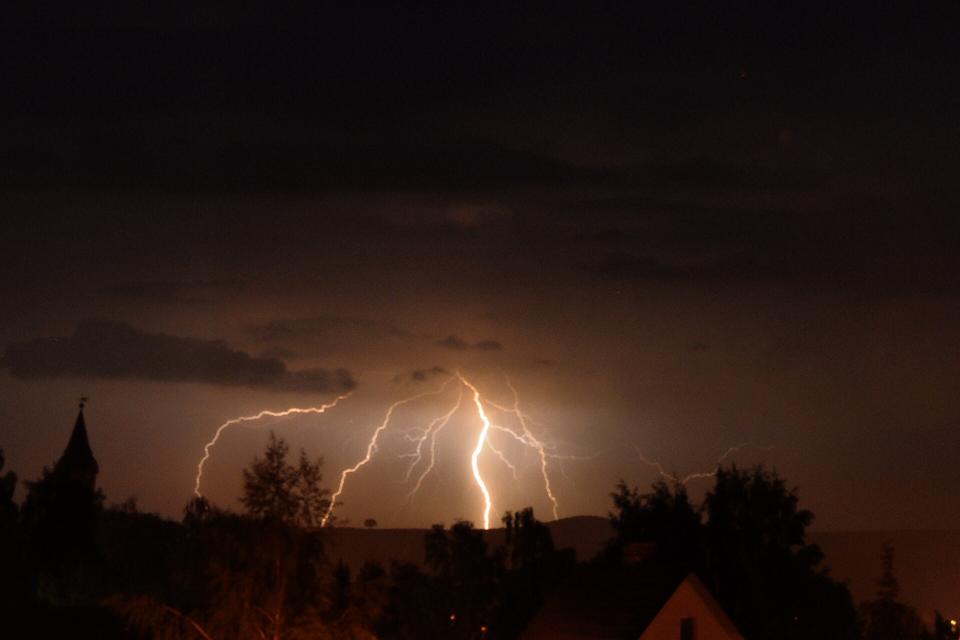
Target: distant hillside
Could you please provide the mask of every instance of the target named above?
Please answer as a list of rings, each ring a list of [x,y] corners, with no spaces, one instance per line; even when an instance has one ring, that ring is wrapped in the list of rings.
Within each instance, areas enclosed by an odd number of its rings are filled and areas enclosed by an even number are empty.
[[[903,599],[916,607],[925,619],[931,618],[934,608],[954,617],[960,612],[960,531],[889,531],[835,532],[817,531],[809,533],[809,541],[821,546],[834,578],[848,580],[858,603],[873,596],[874,582],[879,575],[881,548],[888,541],[896,549],[895,572],[900,581]],[[369,559],[387,565],[394,561],[418,564],[423,562],[425,529],[370,529],[336,528],[329,531],[328,552],[335,559],[342,559],[355,570]],[[607,519],[594,516],[579,516],[548,523],[557,548],[575,548],[579,560],[592,559],[613,533]],[[497,529],[486,532],[486,541],[491,548],[503,543],[504,530]]]
[[[335,560],[341,559],[354,569],[360,567],[365,561],[372,560],[387,565],[394,560],[405,563],[421,564],[424,559],[424,536],[428,530],[416,529],[378,529],[334,528],[329,530],[327,553]],[[572,548],[576,550],[578,560],[589,560],[598,553],[606,540],[612,536],[612,530],[606,518],[590,516],[577,516],[548,523],[556,548]],[[490,549],[504,543],[504,529],[494,529],[485,533],[485,539]]]

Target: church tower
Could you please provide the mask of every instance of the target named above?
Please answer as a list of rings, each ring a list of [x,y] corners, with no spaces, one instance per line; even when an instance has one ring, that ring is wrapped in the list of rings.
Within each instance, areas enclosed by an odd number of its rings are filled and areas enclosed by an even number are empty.
[[[70,579],[70,571],[66,567],[97,559],[99,554],[97,542],[97,520],[103,495],[95,488],[99,467],[90,446],[84,416],[85,397],[81,399],[78,415],[65,450],[52,469],[45,468],[41,480],[30,484],[23,509],[24,521],[27,525],[30,550],[38,567],[52,580],[51,584],[61,584],[54,589],[66,589],[56,598],[67,597],[63,594],[73,588],[65,586]]]
[[[94,490],[99,467],[89,443],[84,416],[84,409],[87,398],[81,398],[79,406],[79,412],[69,440],[63,454],[55,465],[54,473],[62,482],[73,483],[90,491]]]

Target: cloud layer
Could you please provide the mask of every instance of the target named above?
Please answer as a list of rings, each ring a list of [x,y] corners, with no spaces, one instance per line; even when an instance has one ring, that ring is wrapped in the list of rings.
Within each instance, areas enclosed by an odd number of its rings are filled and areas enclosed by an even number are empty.
[[[227,386],[246,386],[281,392],[334,392],[352,389],[357,385],[349,371],[342,369],[330,370],[322,369],[288,370],[284,362],[276,358],[251,356],[246,352],[230,348],[225,342],[162,334],[147,333],[124,323],[100,319],[82,321],[70,337],[47,337],[14,343],[8,346],[0,362],[15,377],[25,379],[67,377],[146,380],[164,382],[191,382]]]
[[[456,335],[451,334],[436,343],[438,345],[445,348],[455,350],[467,350],[469,349],[481,351],[499,351],[503,350],[503,346],[499,341],[488,339],[471,343]]]

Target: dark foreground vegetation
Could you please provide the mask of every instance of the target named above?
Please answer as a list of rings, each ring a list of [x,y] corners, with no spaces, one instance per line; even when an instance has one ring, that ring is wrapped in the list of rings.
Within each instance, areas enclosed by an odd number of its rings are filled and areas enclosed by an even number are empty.
[[[188,503],[179,522],[139,512],[134,501],[108,507],[94,483],[97,467],[62,459],[28,487],[22,505],[12,499],[18,478],[10,472],[0,476],[0,593],[3,603],[1,637],[43,638],[48,637],[187,639],[513,638],[520,636],[548,600],[561,590],[603,598],[598,586],[623,590],[651,571],[678,577],[695,572],[747,639],[957,639],[956,628],[938,614],[934,629],[925,629],[915,611],[899,602],[891,548],[886,551],[876,598],[856,608],[847,586],[830,578],[817,547],[805,544],[805,531],[814,515],[799,508],[796,494],[777,474],[761,469],[721,468],[702,505],[692,504],[683,486],[657,483],[646,493],[619,483],[614,492],[611,519],[616,535],[599,556],[579,565],[571,550],[555,550],[549,529],[528,509],[504,514],[505,544],[491,549],[470,522],[435,526],[425,534],[423,564],[366,565],[355,572],[325,555],[325,530],[316,526],[329,505],[329,492],[321,486],[320,463],[301,455],[295,464],[289,463],[286,443],[272,437],[266,451],[244,471],[243,514],[221,509],[198,497]]]

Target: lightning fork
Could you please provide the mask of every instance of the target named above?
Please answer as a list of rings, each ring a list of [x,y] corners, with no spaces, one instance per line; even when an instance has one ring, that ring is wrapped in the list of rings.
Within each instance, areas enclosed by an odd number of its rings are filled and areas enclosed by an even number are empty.
[[[399,407],[427,396],[441,394],[455,377],[450,377],[436,391],[424,392],[395,402],[388,408],[383,420],[377,427],[369,440],[364,457],[353,466],[345,469],[341,473],[337,490],[331,495],[329,506],[320,523],[321,527],[326,526],[336,505],[336,500],[343,492],[348,476],[356,472],[368,463],[378,448],[378,441],[381,434],[388,426],[394,411]]]
[[[437,461],[437,434],[440,433],[460,407],[463,401],[463,385],[460,385],[460,393],[457,397],[457,402],[449,412],[431,422],[425,431],[423,436],[417,443],[417,451],[413,454],[416,458],[407,470],[406,480],[409,480],[414,468],[420,463],[421,457],[420,450],[429,436],[430,442],[430,463],[418,477],[415,485],[406,496],[405,502],[412,500],[419,490],[425,478],[429,475]],[[434,429],[433,425],[437,425]]]
[[[726,459],[747,447],[753,447],[762,450],[768,451],[774,448],[773,446],[762,446],[752,442],[748,441],[728,448],[717,460],[714,469],[711,471],[691,473],[682,477],[678,477],[665,471],[660,463],[646,458],[638,447],[633,447],[641,461],[657,471],[662,477],[685,486],[691,480],[707,479],[715,476],[721,465]]]
[[[552,504],[553,515],[555,520],[559,519],[559,510],[558,501],[552,490],[549,477],[547,464],[548,454],[543,443],[533,435],[529,428],[528,423],[533,421],[520,409],[520,400],[518,392],[508,377],[506,377],[506,384],[513,394],[514,400],[513,409],[508,411],[513,413],[518,419],[523,431],[523,435],[529,441],[529,445],[536,450],[540,460],[540,469],[544,484],[545,492]]]
[[[508,459],[504,453],[493,444],[492,439],[488,437],[486,443],[487,448],[493,452],[503,463],[507,467],[511,470],[514,480],[519,480],[519,477],[517,467]]]
[[[256,421],[268,417],[283,417],[302,414],[322,414],[334,407],[342,400],[346,399],[350,394],[337,396],[332,402],[315,407],[299,408],[294,407],[281,411],[273,411],[265,410],[253,415],[235,418],[228,420],[219,426],[214,436],[204,447],[204,453],[198,464],[194,490],[194,494],[198,497],[202,497],[200,488],[204,466],[211,456],[211,452],[223,432],[230,427],[240,423]]]

